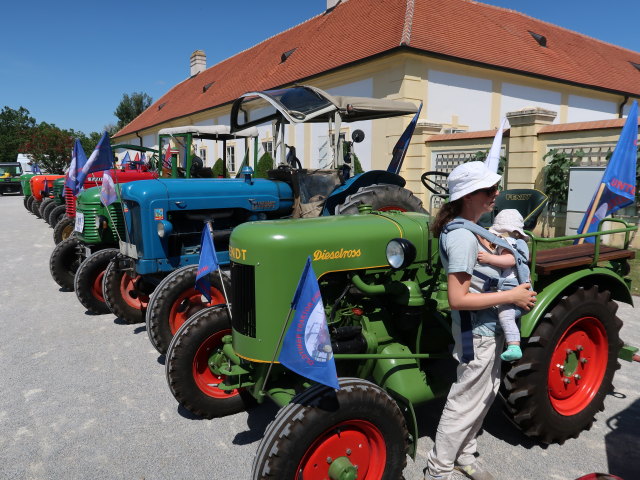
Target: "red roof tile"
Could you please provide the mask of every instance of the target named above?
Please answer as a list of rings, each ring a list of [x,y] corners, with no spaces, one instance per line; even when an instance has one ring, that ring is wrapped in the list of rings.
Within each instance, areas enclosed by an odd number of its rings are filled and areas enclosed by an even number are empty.
[[[467,0],[349,0],[327,13],[321,14],[232,57],[175,86],[116,135],[122,136],[177,118],[228,103],[247,91],[262,90],[290,84],[404,46],[428,53],[607,90],[640,96],[640,72],[628,62],[640,63],[640,53],[614,46],[516,12]],[[547,48],[539,46],[528,31],[539,33],[547,37]],[[281,54],[296,48],[285,62],[281,62]],[[204,92],[203,86],[216,82]]]
[[[570,123],[544,126],[539,130],[539,134],[567,132],[571,131],[592,130],[601,129],[622,128],[626,121],[625,117],[619,119],[615,119]],[[639,127],[640,125],[640,119],[639,121]]]

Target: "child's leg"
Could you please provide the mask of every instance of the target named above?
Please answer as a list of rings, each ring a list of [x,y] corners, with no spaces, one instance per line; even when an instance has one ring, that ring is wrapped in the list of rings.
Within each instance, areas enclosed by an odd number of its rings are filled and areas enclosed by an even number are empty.
[[[501,359],[505,361],[512,361],[520,359],[523,356],[520,348],[520,335],[518,327],[516,323],[516,310],[513,305],[503,305],[498,308],[498,314],[499,322],[505,334],[506,342],[508,346],[506,351],[501,354]]]

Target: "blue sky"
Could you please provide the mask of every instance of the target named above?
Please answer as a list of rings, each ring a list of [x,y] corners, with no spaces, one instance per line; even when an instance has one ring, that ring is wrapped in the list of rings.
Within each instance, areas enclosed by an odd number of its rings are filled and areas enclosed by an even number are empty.
[[[26,107],[36,119],[86,132],[100,131],[104,125],[117,122],[113,113],[123,94],[142,91],[157,99],[173,86],[189,75],[189,55],[196,49],[205,49],[209,66],[322,12],[326,6],[326,0],[273,0],[269,2],[238,0],[232,2],[214,1],[135,1],[85,2],[66,0],[55,1],[12,1],[4,11],[0,37],[0,107]],[[513,9],[534,17],[640,52],[640,36],[637,25],[640,9],[639,0],[619,0],[611,3],[591,0],[485,0],[490,4]]]

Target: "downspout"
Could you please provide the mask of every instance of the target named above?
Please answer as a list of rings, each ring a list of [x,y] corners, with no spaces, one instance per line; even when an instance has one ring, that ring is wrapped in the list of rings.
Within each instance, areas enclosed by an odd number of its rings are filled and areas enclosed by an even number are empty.
[[[623,118],[623,111],[624,105],[628,102],[629,98],[629,95],[625,95],[623,100],[618,109],[618,118]]]
[[[134,131],[135,135],[139,138],[139,146],[143,147],[143,142],[142,138],[138,133],[138,131]]]

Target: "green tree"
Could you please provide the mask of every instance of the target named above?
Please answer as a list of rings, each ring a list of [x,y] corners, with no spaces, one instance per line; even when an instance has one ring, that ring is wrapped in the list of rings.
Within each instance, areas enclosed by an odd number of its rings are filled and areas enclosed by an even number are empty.
[[[5,105],[0,114],[0,161],[5,162],[15,162],[21,146],[25,143],[29,135],[30,130],[36,126],[36,122],[34,118],[30,116],[30,112],[25,108],[21,106],[17,111]]]
[[[118,118],[117,128],[120,129],[124,127],[139,115],[152,104],[153,100],[148,94],[141,92],[133,92],[131,95],[124,93],[122,99],[113,114]]]
[[[222,177],[223,173],[223,160],[219,157],[216,161],[212,170],[212,174],[214,178],[218,178]],[[229,172],[227,169],[225,173],[226,173],[225,177],[229,179]]]
[[[544,191],[548,197],[548,206],[549,210],[557,210],[566,204],[568,196],[568,185],[569,169],[573,163],[571,156],[566,153],[559,152],[555,149],[551,149],[543,158],[545,160],[550,157],[548,164],[543,168],[544,184]]]
[[[30,130],[26,140],[21,146],[21,150],[27,153],[31,159],[37,163],[44,171],[54,174],[63,174],[70,161],[70,156],[74,138],[78,133],[83,134],[72,130],[64,130],[59,128],[53,124],[42,122]]]
[[[273,159],[269,153],[265,152],[259,159],[255,170],[254,177],[259,178],[268,178],[268,171],[273,169]]]

